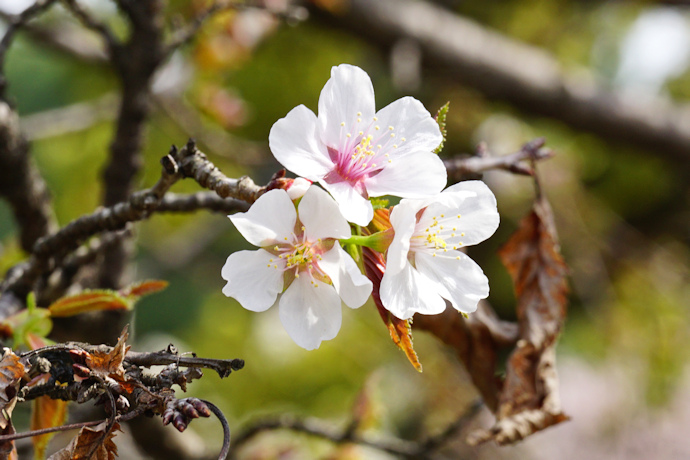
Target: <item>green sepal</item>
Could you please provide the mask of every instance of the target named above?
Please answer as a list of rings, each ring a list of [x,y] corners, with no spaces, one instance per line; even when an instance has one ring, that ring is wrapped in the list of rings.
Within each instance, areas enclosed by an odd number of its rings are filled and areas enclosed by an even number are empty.
[[[438,124],[443,138],[440,144],[434,151],[434,153],[439,154],[442,150],[447,139],[446,120],[450,102],[449,101],[439,109],[435,117],[435,119]]]

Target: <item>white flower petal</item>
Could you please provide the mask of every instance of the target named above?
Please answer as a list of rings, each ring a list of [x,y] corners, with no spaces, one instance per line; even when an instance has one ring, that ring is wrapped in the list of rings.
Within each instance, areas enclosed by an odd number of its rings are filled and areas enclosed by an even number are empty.
[[[461,218],[457,222],[458,231],[465,234],[461,239],[464,246],[473,245],[488,239],[498,228],[500,218],[497,208],[496,199],[493,193],[483,181],[465,181],[454,185],[443,191],[440,196],[454,200],[452,214],[460,214]],[[476,196],[467,196],[470,192]]]
[[[297,215],[294,205],[285,190],[271,190],[263,195],[252,205],[248,211],[228,216],[241,234],[252,244],[259,247],[264,247],[272,245],[278,242],[284,242],[285,237],[291,238],[294,228]]]
[[[312,181],[301,177],[297,177],[287,189],[288,194],[291,200],[295,200],[299,198],[303,197],[306,192],[312,184]]]
[[[430,280],[419,273],[410,263],[406,263],[405,267],[395,275],[391,274],[386,270],[382,279],[380,289],[380,296],[383,306],[399,319],[409,319],[416,313],[431,315],[442,313],[445,309],[445,302],[437,292],[438,286]]]
[[[390,154],[404,155],[409,153],[420,152],[431,153],[439,146],[443,138],[438,124],[420,101],[412,97],[404,97],[393,102],[375,114],[378,119],[377,123],[383,128],[393,127],[394,140],[389,140],[388,145],[397,144],[398,148],[388,150]]]
[[[222,269],[221,274],[224,280],[228,281],[222,292],[227,296],[235,298],[245,309],[258,312],[267,310],[273,305],[278,295],[283,289],[283,270],[285,261],[262,249],[254,251],[239,251],[230,255]]]
[[[322,260],[319,261],[319,266],[331,279],[336,291],[347,306],[351,308],[358,308],[364,304],[372,293],[372,282],[364,275],[360,271],[355,261],[336,243],[333,248],[322,255]]]
[[[393,208],[390,214],[390,219],[394,233],[394,237],[387,251],[386,262],[386,272],[392,275],[399,273],[405,267],[410,247],[410,239],[415,231],[416,214],[419,210],[420,200],[403,200]]]
[[[373,218],[373,207],[369,200],[360,195],[348,182],[327,183],[322,180],[320,183],[334,198],[338,204],[341,213],[346,220],[361,226],[365,226],[369,224]]]
[[[489,291],[488,281],[480,266],[464,253],[457,251],[450,251],[446,253],[439,253],[434,257],[429,254],[420,252],[416,254],[415,259],[416,266],[421,275],[436,283],[443,288],[440,293],[444,298],[450,301],[454,308],[465,313],[475,312],[479,300],[488,297]]]
[[[408,198],[424,198],[438,193],[445,187],[447,180],[447,171],[443,162],[436,154],[428,152],[414,152],[400,157],[391,155],[391,163],[386,164],[384,169],[379,173],[367,179],[364,183],[369,196],[393,195]]]
[[[318,120],[323,143],[331,147],[339,147],[345,133],[359,130],[357,126],[370,123],[375,113],[375,102],[373,85],[367,73],[361,69],[351,65],[343,64],[332,68],[331,77],[325,85],[321,92],[318,105]],[[340,125],[345,122],[345,126]]]
[[[350,226],[341,213],[337,204],[327,192],[316,186],[312,186],[308,190],[300,202],[298,207],[300,220],[304,226],[308,241],[314,242],[319,238],[348,238],[351,234]]]
[[[323,177],[334,167],[326,148],[319,140],[319,136],[317,132],[317,118],[314,113],[303,105],[300,105],[291,110],[285,117],[277,121],[272,127],[269,134],[269,147],[275,158],[287,169],[298,175],[302,176],[313,181],[317,181]]]
[[[311,277],[304,275],[295,279],[282,296],[279,302],[279,315],[282,323],[291,338],[300,346],[308,350],[317,349],[323,340],[329,340],[335,337],[340,329],[342,320],[341,301],[333,286],[323,283],[318,283],[318,287],[314,287],[311,283]]]

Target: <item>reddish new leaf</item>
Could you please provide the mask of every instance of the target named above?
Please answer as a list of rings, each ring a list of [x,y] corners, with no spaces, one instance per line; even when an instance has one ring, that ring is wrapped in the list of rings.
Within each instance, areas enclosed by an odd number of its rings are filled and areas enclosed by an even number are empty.
[[[34,400],[31,421],[31,430],[37,430],[46,428],[50,428],[63,425],[67,417],[67,402],[62,400],[52,399],[47,396],[43,396]],[[45,451],[50,440],[56,433],[47,433],[42,435],[33,437],[32,440],[34,448],[34,459],[41,460],[45,458]]]
[[[11,423],[10,419],[12,412],[17,400],[17,394],[21,378],[25,375],[25,368],[19,357],[10,350],[5,347],[5,354],[0,363],[0,429],[5,430]]]
[[[132,299],[135,299],[158,292],[166,288],[170,284],[166,281],[160,280],[147,280],[145,281],[133,284],[119,291],[122,296]]]
[[[78,294],[64,297],[51,304],[48,308],[52,317],[65,317],[87,312],[107,310],[127,310],[133,308],[133,302],[116,291],[106,290],[86,290]]]
[[[423,370],[413,346],[410,324],[411,320],[401,320],[390,313],[382,304],[379,293],[381,281],[386,265],[383,254],[367,247],[362,247],[363,255],[365,274],[372,281],[373,285],[372,297],[380,315],[389,331],[392,340],[406,355],[411,364],[420,372]],[[368,228],[363,229],[365,234],[370,234],[385,231],[392,228],[389,217],[390,209],[377,209],[374,213],[374,217]]]
[[[81,428],[77,436],[73,438],[69,445],[49,457],[48,460],[114,460],[117,456],[117,447],[114,442],[115,431],[120,429],[119,424],[115,423],[110,432],[105,432],[107,425],[106,421],[92,428],[88,427]]]
[[[362,247],[363,254],[365,273],[368,278],[372,281],[373,286],[372,297],[380,315],[389,331],[392,340],[406,355],[408,359],[417,371],[421,372],[422,368],[421,364],[413,347],[410,320],[401,320],[390,313],[382,304],[379,293],[381,281],[386,265],[384,257],[381,253],[366,247]],[[384,231],[391,227],[388,209],[377,209],[374,214],[374,218],[369,229],[365,229],[365,232],[375,233],[376,232]]]
[[[474,444],[492,439],[503,445],[515,442],[535,432],[568,419],[561,411],[558,395],[558,381],[555,366],[555,345],[565,317],[567,302],[567,268],[560,253],[550,207],[544,197],[539,197],[534,204],[532,212],[522,220],[519,228],[499,252],[500,257],[512,277],[517,299],[517,313],[520,329],[520,341],[509,359],[506,371],[506,378],[500,396],[496,424],[492,429],[476,432],[470,440]]]

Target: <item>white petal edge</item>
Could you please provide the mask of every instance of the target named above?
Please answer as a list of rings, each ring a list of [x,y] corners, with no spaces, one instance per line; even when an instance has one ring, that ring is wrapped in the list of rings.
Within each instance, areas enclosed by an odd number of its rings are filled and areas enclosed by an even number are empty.
[[[346,220],[361,226],[365,226],[369,224],[373,218],[373,207],[369,200],[360,195],[349,183],[345,182],[331,183],[319,182],[333,197],[338,204],[341,213]]]
[[[378,124],[383,127],[393,126],[395,136],[394,141],[389,141],[389,146],[394,143],[399,147],[388,150],[393,158],[393,154],[402,155],[415,152],[421,152],[432,153],[441,143],[443,138],[438,124],[419,100],[408,96],[397,100],[380,110],[376,115]]]
[[[390,219],[392,227],[394,231],[394,237],[387,251],[386,260],[386,272],[394,275],[400,272],[408,262],[407,259],[410,247],[410,240],[415,230],[416,214],[420,210],[421,201],[417,200],[403,200],[393,208],[390,214]]]
[[[494,234],[500,223],[500,218],[497,208],[496,197],[486,184],[481,181],[463,181],[448,188],[440,195],[453,209],[452,214],[458,213],[462,216],[458,221],[458,230],[466,234],[462,239],[464,246],[474,245],[487,239]],[[475,196],[467,196],[471,193]]]
[[[391,155],[391,163],[387,163],[380,173],[365,180],[364,184],[369,196],[375,196],[392,195],[407,198],[425,198],[439,193],[446,186],[447,178],[447,170],[441,159],[435,154],[427,152],[415,152],[399,157]]]
[[[326,175],[334,166],[328,154],[326,147],[319,141],[320,137],[317,131],[318,120],[313,112],[303,105],[294,108],[283,118],[274,123],[269,134],[269,147],[275,158],[287,169],[312,181],[317,181]]]
[[[279,293],[283,292],[283,270],[285,261],[262,249],[254,251],[239,251],[232,254],[228,257],[221,271],[222,276],[227,282],[222,291],[226,296],[234,298],[246,309],[257,312],[265,311],[274,304]]]
[[[342,320],[341,301],[333,286],[323,283],[318,283],[318,287],[314,287],[311,283],[311,276],[301,276],[296,278],[281,297],[279,303],[279,315],[282,323],[289,336],[294,340],[296,344],[308,350],[317,349],[323,340],[329,340],[335,337],[340,329]]]
[[[320,238],[348,238],[351,234],[350,226],[339,210],[339,206],[327,192],[316,186],[312,186],[307,191],[298,206],[299,215],[299,219],[305,228],[305,232],[308,240],[313,242]]]
[[[364,275],[360,271],[357,265],[350,255],[343,250],[337,242],[333,248],[322,255],[322,260],[319,261],[319,266],[331,279],[335,288],[345,305],[353,309],[358,308],[364,304],[371,294],[373,285],[371,281]]]
[[[278,242],[284,242],[285,237],[291,238],[293,233],[297,215],[294,205],[285,190],[271,190],[258,198],[248,211],[228,216],[232,222],[245,239],[255,246],[264,247],[272,245]]]
[[[426,253],[417,253],[415,257],[416,266],[421,275],[436,283],[443,288],[440,294],[450,302],[456,310],[467,313],[475,312],[479,301],[489,296],[489,283],[480,266],[464,253],[457,251],[452,251],[442,255],[432,256]]]
[[[338,147],[345,132],[351,132],[357,125],[370,123],[373,119],[375,112],[375,104],[373,84],[367,73],[358,67],[346,64],[331,68],[331,77],[327,82],[321,92],[318,104],[318,119],[321,138],[324,143],[332,147]],[[358,124],[357,119],[363,120]],[[346,130],[342,134],[340,130]],[[345,126],[340,125],[344,122]]]
[[[438,314],[445,310],[445,302],[437,292],[437,285],[422,275],[408,262],[403,269],[394,275],[386,271],[382,279],[380,289],[380,296],[383,306],[399,319],[409,319],[416,313],[429,315]]]

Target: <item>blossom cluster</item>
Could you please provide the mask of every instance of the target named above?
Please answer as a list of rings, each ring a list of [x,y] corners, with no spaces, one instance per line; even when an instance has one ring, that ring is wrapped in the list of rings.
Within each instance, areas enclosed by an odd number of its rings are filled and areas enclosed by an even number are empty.
[[[257,250],[235,252],[229,256],[222,270],[222,276],[227,282],[222,293],[235,299],[245,308],[259,313],[277,303],[281,322],[292,339],[306,349],[317,349],[322,341],[334,338],[341,326],[341,302],[353,309],[362,306],[371,295],[374,284],[366,277],[353,257],[363,245],[384,253],[387,266],[377,286],[382,306],[403,321],[416,314],[438,314],[445,310],[447,301],[460,312],[470,313],[476,310],[478,301],[489,296],[488,281],[480,267],[462,251],[463,247],[479,243],[492,235],[500,223],[495,197],[482,181],[461,182],[444,189],[447,181],[446,169],[435,151],[443,140],[438,124],[419,101],[405,96],[376,112],[373,87],[369,76],[360,68],[344,64],[334,68],[320,95],[317,115],[303,105],[296,107],[274,124],[269,135],[269,146],[276,159],[287,169],[299,176],[288,188],[271,190],[260,197],[247,212],[228,216],[238,230]],[[361,231],[375,218],[372,198],[388,195],[403,198],[390,211],[390,227],[373,234]],[[343,247],[355,248],[350,255]]]

